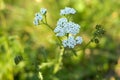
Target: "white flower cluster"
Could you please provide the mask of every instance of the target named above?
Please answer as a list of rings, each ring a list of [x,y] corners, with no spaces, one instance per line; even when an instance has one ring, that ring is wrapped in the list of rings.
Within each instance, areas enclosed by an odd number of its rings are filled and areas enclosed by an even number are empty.
[[[66,34],[70,34],[72,36],[68,36],[68,38],[62,41],[62,43],[64,47],[74,48],[76,46],[74,45],[81,44],[83,40],[82,41],[82,37],[79,37],[79,36],[75,38],[74,37],[78,32],[79,34],[80,27],[81,26],[77,24],[71,21],[70,21],[66,18],[60,18],[57,23],[57,27],[54,29],[54,31],[56,34],[56,36],[61,36],[59,37],[66,36]],[[66,7],[66,8],[61,10],[60,13],[60,15],[66,15],[70,14],[74,14],[77,12],[72,8]]]
[[[66,6],[64,10],[63,8],[60,12],[60,15],[66,15],[71,14],[75,14],[76,12],[73,8],[67,7]]]
[[[68,39],[65,40],[64,39],[62,43],[64,47],[74,48],[76,46],[74,45],[81,44],[83,40],[82,41],[82,37],[79,37],[79,36],[74,39],[74,36],[69,36]]]
[[[42,21],[43,19],[43,15],[45,15],[47,11],[47,9],[43,8],[42,9],[41,7],[40,12],[36,13],[34,19],[33,23],[35,26],[39,25],[39,21]]]
[[[80,32],[79,31],[80,26],[79,25],[75,23],[70,21],[68,22],[67,18],[60,18],[57,23],[57,26],[54,30],[55,33],[57,33],[56,36],[63,36],[68,33],[74,35],[75,35]]]

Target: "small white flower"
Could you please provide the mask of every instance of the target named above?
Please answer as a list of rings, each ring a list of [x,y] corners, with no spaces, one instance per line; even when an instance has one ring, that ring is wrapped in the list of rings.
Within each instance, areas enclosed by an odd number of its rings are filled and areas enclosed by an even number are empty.
[[[33,23],[35,26],[39,25],[39,21],[42,21],[43,19],[42,15],[40,13],[36,13],[34,19]]]
[[[43,16],[44,15],[46,14],[47,10],[48,9],[42,8],[41,7],[40,12]]]
[[[35,17],[33,23],[36,27],[39,23],[39,20]]]
[[[63,44],[64,47],[67,47],[67,40],[63,40],[62,44]]]
[[[59,30],[59,32],[55,35],[57,36],[61,36],[61,37],[65,35],[65,33],[63,29]]]
[[[76,42],[73,36],[69,36],[68,39],[62,41],[63,46],[65,47],[74,48],[74,47],[76,44]]]
[[[67,40],[68,40],[68,43],[67,44],[69,48],[74,48],[74,47],[76,44],[76,42],[73,36],[69,36]]]
[[[35,19],[36,18],[41,21],[43,18],[41,14],[40,13],[36,13],[35,15]]]
[[[71,22],[66,23],[65,25],[66,29],[66,33],[69,33],[75,35],[80,32],[79,31],[80,26],[78,24],[74,24],[76,23],[69,21]]]
[[[77,38],[75,39],[77,44],[81,44],[83,41],[82,37],[78,36],[79,37],[75,37]]]
[[[57,26],[65,26],[63,25],[67,22],[67,18],[60,18],[57,23]]]
[[[65,7],[65,9],[63,9],[60,11],[60,15],[63,15],[74,14],[76,13],[76,10],[72,8],[68,7]]]
[[[65,47],[74,48],[76,46],[74,45],[81,44],[83,40],[82,41],[82,37],[78,36],[78,38],[77,36],[75,40],[74,37],[75,36],[69,36],[68,38],[62,41],[63,46]]]

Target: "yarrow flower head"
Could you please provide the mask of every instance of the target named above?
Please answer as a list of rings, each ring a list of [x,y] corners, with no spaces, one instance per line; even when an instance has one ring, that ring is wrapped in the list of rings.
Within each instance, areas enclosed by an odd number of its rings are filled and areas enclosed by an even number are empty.
[[[76,13],[76,10],[72,8],[68,7],[65,7],[65,9],[63,9],[60,11],[60,15],[63,15],[74,14]]]
[[[75,35],[80,32],[79,31],[80,26],[79,25],[75,23],[70,21],[71,22],[67,22],[65,25],[65,27],[66,33],[67,33]]]
[[[48,9],[42,8],[41,7],[40,12],[36,13],[34,19],[33,23],[35,26],[39,25],[39,21],[40,23],[43,19],[43,16],[46,14],[47,10]]]
[[[55,33],[57,33],[56,36],[63,36],[68,33],[74,35],[75,35],[80,32],[79,31],[80,26],[79,25],[75,23],[70,21],[68,22],[67,18],[60,18],[57,23],[57,26],[54,30]]]
[[[54,30],[55,33],[57,33],[56,36],[64,36],[65,34],[65,30],[64,26],[67,22],[67,18],[60,18],[57,23],[57,26]]]
[[[82,37],[78,37],[80,36],[76,37],[76,39],[74,39],[74,36],[69,36],[68,39],[63,40],[62,43],[64,47],[74,48],[76,46],[74,45],[81,44],[83,40],[82,41]]]

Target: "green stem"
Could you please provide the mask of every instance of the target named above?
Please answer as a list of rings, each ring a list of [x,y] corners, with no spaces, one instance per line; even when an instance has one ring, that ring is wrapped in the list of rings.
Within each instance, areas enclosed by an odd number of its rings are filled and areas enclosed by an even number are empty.
[[[84,51],[85,49],[91,42],[91,39],[83,48]]]
[[[63,56],[63,55],[65,51],[64,47],[62,47],[60,52],[57,57],[57,61],[55,65],[55,67],[53,73],[56,73],[59,69],[60,71],[60,66],[62,62]]]
[[[95,35],[83,48],[84,51],[86,47],[87,49],[87,47],[92,41],[93,40],[95,39]]]
[[[55,33],[53,31],[55,30],[48,24],[43,22],[44,25],[48,26],[49,29],[51,29],[55,36]],[[60,44],[60,48],[62,43],[62,42],[60,38],[57,36],[56,36],[60,43],[59,46]]]
[[[54,35],[55,35],[54,30],[47,22],[47,19],[45,14],[44,18],[45,16],[45,22],[43,21],[42,23],[47,26],[51,29]],[[62,46],[62,42],[60,38],[57,36],[56,36],[60,43],[59,46],[61,47]]]
[[[87,47],[92,41],[95,37],[95,35],[83,48],[82,60],[84,61],[85,51],[85,50]],[[84,62],[83,61],[83,63],[84,63]]]
[[[42,23],[49,27],[52,31],[54,30],[49,24],[45,23]]]
[[[45,14],[44,18],[45,16],[45,23],[47,23],[47,19]]]
[[[71,49],[71,50],[76,57],[77,55],[77,54],[75,50],[73,49]]]
[[[61,63],[62,61],[62,57],[65,51],[64,46],[61,50],[59,57],[59,58],[58,62]]]

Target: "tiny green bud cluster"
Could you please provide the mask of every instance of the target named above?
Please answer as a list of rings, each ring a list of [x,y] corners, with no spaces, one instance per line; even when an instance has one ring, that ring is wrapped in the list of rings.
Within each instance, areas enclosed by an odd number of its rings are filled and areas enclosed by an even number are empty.
[[[96,31],[94,32],[94,36],[98,37],[102,37],[105,33],[105,30],[100,26],[102,25],[96,25]]]
[[[95,29],[96,27],[96,31],[94,33],[94,39],[92,39],[92,42],[99,43],[99,38],[100,38],[105,34],[105,30],[100,26],[102,25],[96,25]]]
[[[16,65],[23,60],[23,57],[20,55],[19,55],[15,57],[14,60]]]

